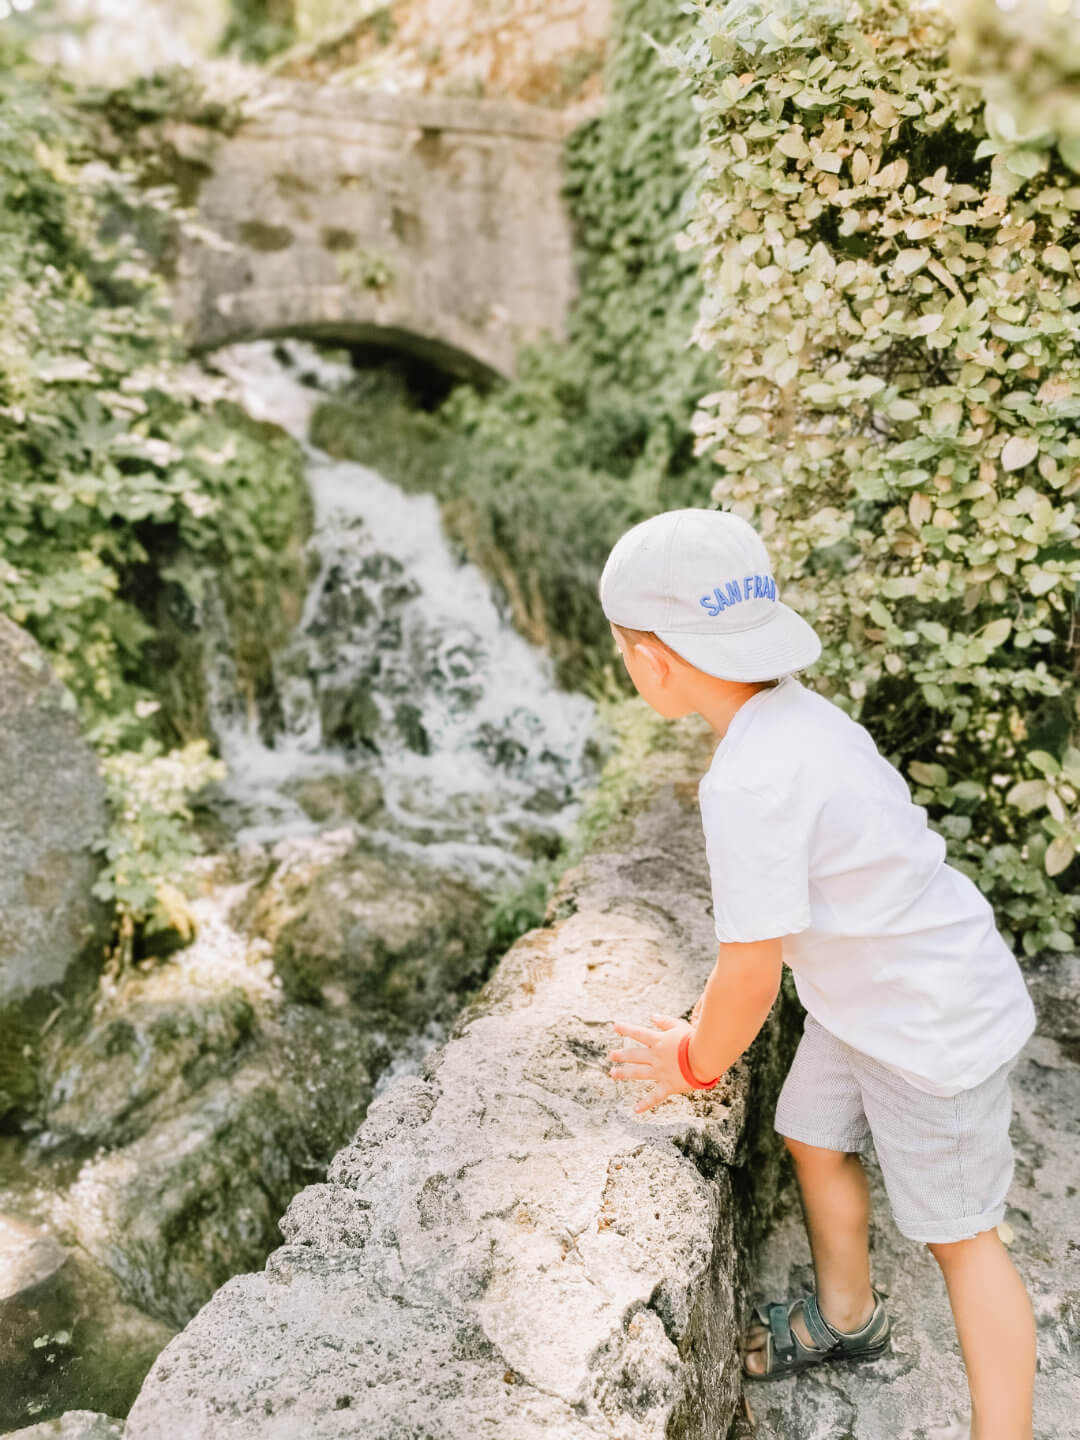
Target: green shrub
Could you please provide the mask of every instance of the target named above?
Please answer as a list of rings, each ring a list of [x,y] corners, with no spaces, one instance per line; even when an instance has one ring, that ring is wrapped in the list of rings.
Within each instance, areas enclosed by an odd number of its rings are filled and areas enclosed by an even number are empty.
[[[127,925],[165,920],[151,885],[124,885],[118,875],[140,870],[131,852],[135,832],[126,826],[125,812],[134,806],[145,820],[153,794],[193,787],[205,768],[189,751],[163,753],[160,708],[148,655],[155,639],[153,616],[139,600],[147,571],[157,573],[181,552],[221,571],[235,588],[279,580],[285,546],[305,500],[298,449],[286,436],[250,424],[225,399],[224,386],[187,363],[169,311],[164,284],[139,239],[175,222],[173,192],[143,187],[134,165],[103,159],[97,118],[58,74],[35,65],[0,33],[4,91],[0,103],[0,576],[0,610],[33,634],[73,696],[85,731],[103,757],[135,756],[134,771],[160,769],[159,782],[132,791],[130,806],[116,793],[109,855],[129,858],[101,878]],[[186,859],[192,847],[172,825],[181,811],[169,801],[146,858],[145,874],[163,875]],[[110,780],[125,773],[127,762],[111,767]],[[158,92],[143,84],[141,105]]]
[[[1028,6],[1021,39],[1004,12],[981,0],[963,13],[959,37],[945,11],[884,0],[802,4],[693,2],[698,23],[690,41],[665,53],[691,86],[702,123],[697,207],[683,243],[699,253],[705,290],[695,340],[715,361],[712,387],[695,416],[698,452],[719,466],[712,497],[757,525],[769,546],[786,599],[818,628],[825,646],[814,684],[871,728],[880,746],[915,782],[914,796],[948,840],[950,859],[992,898],[1005,939],[1026,951],[1069,947],[1078,907],[1080,751],[1077,747],[1077,621],[1080,374],[1080,185],[1076,99],[1077,43],[1035,26]]]

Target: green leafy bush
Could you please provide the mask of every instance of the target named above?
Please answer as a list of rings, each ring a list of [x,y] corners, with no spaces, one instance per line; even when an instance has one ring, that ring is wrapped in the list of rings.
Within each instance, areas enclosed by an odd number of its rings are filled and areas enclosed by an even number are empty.
[[[975,879],[995,905],[1004,936],[1026,952],[1072,945],[1080,839],[1077,661],[1077,494],[1080,489],[1080,249],[1076,95],[1065,105],[1077,50],[1029,26],[1023,43],[1042,68],[1037,94],[1029,70],[1001,59],[1020,44],[995,6],[978,2],[962,13],[958,35],[946,10],[882,0],[804,4],[695,2],[693,39],[665,52],[692,89],[702,124],[697,208],[683,243],[699,253],[705,290],[695,340],[714,360],[714,381],[695,418],[698,452],[719,466],[712,497],[757,525],[769,545],[786,598],[818,628],[825,646],[814,683],[869,726],[947,838],[952,862]]]
[[[304,496],[297,449],[287,437],[250,424],[226,399],[224,385],[187,363],[169,312],[164,285],[139,240],[174,222],[174,195],[167,188],[143,188],[135,165],[102,159],[98,118],[59,76],[32,63],[0,33],[4,91],[0,104],[0,570],[0,610],[32,632],[75,698],[86,733],[104,758],[134,751],[139,762],[172,783],[175,764],[191,762],[188,789],[204,771],[201,760],[144,748],[162,739],[151,652],[155,618],[140,601],[144,578],[181,552],[222,570],[234,586],[274,579]],[[156,875],[182,863],[189,849],[165,823],[178,812],[171,802],[147,863]],[[151,887],[114,883],[118,914],[133,921],[164,917],[151,904]],[[131,850],[130,831],[110,842],[110,854]],[[117,798],[116,823],[123,831],[125,805]],[[136,800],[143,814],[154,786]]]
[[[95,895],[116,905],[118,923],[113,955],[118,970],[131,961],[137,925],[146,936],[164,931],[175,932],[183,942],[193,938],[194,926],[189,906],[184,864],[202,851],[200,838],[191,827],[193,816],[186,800],[210,782],[224,778],[226,766],[210,755],[206,739],[190,742],[186,747],[166,753],[158,741],[148,737],[139,749],[120,751],[105,757],[101,765],[114,820],[107,835],[95,842],[93,849],[103,853],[106,860],[93,888]]]

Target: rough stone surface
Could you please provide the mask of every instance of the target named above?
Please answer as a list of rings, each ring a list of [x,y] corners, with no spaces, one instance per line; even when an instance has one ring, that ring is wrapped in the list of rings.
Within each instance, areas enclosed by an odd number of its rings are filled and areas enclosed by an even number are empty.
[[[0,790],[5,798],[0,821],[0,1115],[34,1098],[33,1055],[23,1055],[24,1045],[34,1050],[38,1025],[56,1003],[48,988],[65,984],[81,965],[103,960],[101,946],[108,934],[109,910],[90,891],[101,863],[89,846],[107,827],[105,792],[94,753],[80,731],[72,696],[55,676],[34,637],[6,617],[0,616]]]
[[[164,139],[199,176],[197,220],[234,247],[229,249],[188,236],[180,250],[176,296],[179,316],[194,346],[207,347],[276,333],[303,334],[407,347],[459,372],[511,373],[517,344],[544,331],[562,336],[575,285],[570,224],[562,203],[562,145],[570,122],[555,111],[506,103],[335,90],[298,81],[277,81],[249,103],[253,116],[231,136],[179,122],[168,125]]]
[[[284,1240],[261,1272],[233,1276],[158,1357],[128,1417],[125,1440],[295,1440],[363,1433],[389,1440],[460,1436],[509,1440],[725,1435],[740,1391],[736,1347],[744,1284],[741,1254],[763,1227],[778,1172],[775,1151],[759,1143],[790,1045],[775,1016],[725,1087],[633,1115],[633,1088],[608,1078],[613,1019],[690,1011],[716,952],[695,788],[716,738],[695,716],[679,724],[683,746],[652,755],[649,799],[623,828],[627,843],[595,853],[563,879],[544,925],[520,938],[446,1044],[415,1076],[399,1076],[374,1103],[354,1139],[333,1158],[324,1181],[296,1193],[280,1224]]]
[[[1080,1141],[1080,957],[1049,955],[1030,965],[1028,978],[1040,1025],[1013,1074],[1014,1108],[1011,1131],[1018,1159],[1006,1219],[1014,1234],[1010,1249],[1033,1300],[1038,1332],[1039,1367],[1036,1382],[1034,1440],[1080,1440],[1080,1245],[1077,1154]],[[877,1163],[868,1163],[873,1202],[871,1243],[873,1280],[888,1294],[893,1328],[892,1351],[876,1362],[855,1367],[824,1366],[784,1381],[746,1384],[746,1395],[757,1424],[740,1426],[738,1440],[967,1440],[968,1397],[962,1362],[941,1274],[928,1249],[904,1238],[894,1226]],[[776,1299],[813,1290],[813,1270],[793,1180],[782,1196],[781,1217],[765,1243],[754,1287],[758,1299]]]

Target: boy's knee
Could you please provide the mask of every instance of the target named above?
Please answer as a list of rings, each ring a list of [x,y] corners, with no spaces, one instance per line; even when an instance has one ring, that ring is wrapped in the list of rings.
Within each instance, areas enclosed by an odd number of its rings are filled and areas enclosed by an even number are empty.
[[[982,1251],[997,1243],[998,1237],[993,1229],[989,1229],[976,1235],[948,1242],[925,1242],[927,1248],[941,1267],[946,1268],[951,1264],[965,1260],[976,1250]]]

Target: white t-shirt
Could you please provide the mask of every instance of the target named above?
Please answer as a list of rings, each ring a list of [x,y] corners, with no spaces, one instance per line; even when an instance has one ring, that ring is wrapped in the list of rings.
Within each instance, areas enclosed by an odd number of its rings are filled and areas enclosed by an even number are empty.
[[[699,785],[699,801],[711,879],[716,937],[724,943],[783,936],[782,951],[805,1009],[839,1039],[893,1069],[923,1091],[946,1096],[979,1083],[1019,1050],[1035,1029],[1035,1011],[1017,961],[997,929],[991,905],[972,880],[945,862],[945,840],[927,825],[927,809],[913,803],[906,780],[880,753],[868,731],[837,706],[787,674],[776,687],[756,692],[737,709]]]

